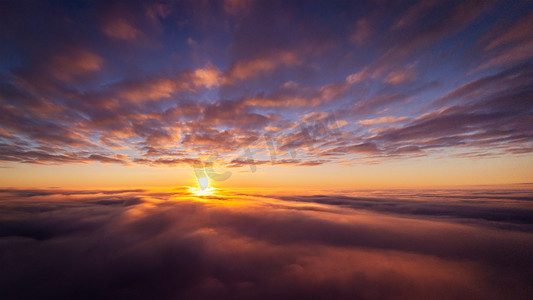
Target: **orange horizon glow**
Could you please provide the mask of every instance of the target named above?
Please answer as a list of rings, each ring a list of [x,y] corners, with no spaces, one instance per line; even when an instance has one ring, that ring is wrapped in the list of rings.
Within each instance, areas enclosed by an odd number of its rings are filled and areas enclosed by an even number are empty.
[[[225,181],[209,180],[212,187],[223,188],[312,188],[323,189],[348,188],[363,189],[412,188],[427,188],[462,187],[486,185],[508,185],[529,183],[533,182],[533,174],[527,170],[533,169],[531,157],[525,156],[512,159],[471,160],[426,160],[386,163],[375,165],[358,165],[341,167],[331,166],[300,167],[274,166],[258,166],[256,172],[251,172],[248,166],[241,168],[217,168],[218,172],[229,171],[232,175]],[[0,186],[5,187],[32,187],[101,188],[147,187],[197,186],[198,182],[193,168],[189,166],[168,167],[164,168],[135,166],[117,166],[94,163],[88,165],[38,166],[16,165],[11,168],[0,168],[0,175],[3,179]]]

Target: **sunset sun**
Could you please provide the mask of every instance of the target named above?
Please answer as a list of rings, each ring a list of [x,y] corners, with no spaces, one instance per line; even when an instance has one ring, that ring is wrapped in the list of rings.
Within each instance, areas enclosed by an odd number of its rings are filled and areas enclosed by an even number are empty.
[[[211,186],[210,186],[208,177],[204,176],[197,178],[198,183],[197,187],[190,187],[189,189],[191,193],[197,196],[206,196],[214,194],[215,190],[215,188]]]

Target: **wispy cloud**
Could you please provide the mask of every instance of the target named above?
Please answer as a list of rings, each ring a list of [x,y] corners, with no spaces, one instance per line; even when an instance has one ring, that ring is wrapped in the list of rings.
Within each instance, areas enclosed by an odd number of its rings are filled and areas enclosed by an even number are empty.
[[[323,7],[314,2],[303,12],[297,4],[281,3],[269,5],[256,1],[228,1],[219,5],[207,3],[161,3],[125,6],[118,3],[98,4],[94,9],[75,9],[61,3],[45,5],[40,9],[26,3],[8,3],[3,11],[1,36],[5,60],[0,67],[0,137],[2,162],[71,163],[91,161],[158,164],[165,161],[186,162],[207,155],[220,155],[221,164],[233,165],[237,155],[246,147],[260,147],[263,137],[272,138],[280,160],[300,159],[302,164],[394,159],[428,155],[438,152],[446,156],[468,155],[475,157],[528,154],[531,148],[531,67],[528,7],[520,3],[510,6],[506,16],[496,13],[507,4],[503,2],[423,2],[414,5],[396,4],[386,8],[374,3],[352,3],[341,8],[334,3]],[[341,130],[332,135],[325,134],[320,120],[306,120],[305,115],[332,115],[336,121],[327,125]],[[28,23],[12,16],[27,16]],[[255,160],[268,161],[261,153]]]

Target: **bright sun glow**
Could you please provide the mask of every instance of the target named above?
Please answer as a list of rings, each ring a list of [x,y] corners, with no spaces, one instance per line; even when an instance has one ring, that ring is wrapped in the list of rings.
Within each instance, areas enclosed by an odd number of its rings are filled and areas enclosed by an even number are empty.
[[[191,193],[197,196],[205,196],[214,194],[214,193],[216,189],[212,187],[209,187],[203,190],[199,188],[192,187],[189,189]]]
[[[209,179],[203,176],[198,178],[198,188],[194,187],[190,187],[190,192],[198,196],[202,196],[214,194],[215,188],[209,186]]]

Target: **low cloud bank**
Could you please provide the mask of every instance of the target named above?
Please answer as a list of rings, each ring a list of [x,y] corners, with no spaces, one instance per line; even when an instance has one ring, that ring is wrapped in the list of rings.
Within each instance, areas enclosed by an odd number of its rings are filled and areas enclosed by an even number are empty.
[[[198,198],[179,188],[171,191],[120,190],[116,191],[0,190],[0,295],[2,299],[43,298],[213,299],[311,299],[524,299],[533,293],[533,236],[531,232],[530,194],[526,192],[428,192],[420,191],[358,196],[353,194],[301,196],[288,195],[268,196],[246,195],[220,191],[219,195]]]

